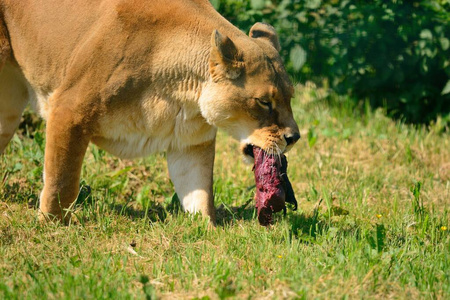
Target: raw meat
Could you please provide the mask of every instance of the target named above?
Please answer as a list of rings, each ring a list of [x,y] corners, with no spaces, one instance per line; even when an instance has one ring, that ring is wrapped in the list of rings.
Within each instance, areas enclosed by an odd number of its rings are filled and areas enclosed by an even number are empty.
[[[254,168],[256,191],[255,197],[258,219],[261,225],[266,226],[273,223],[272,214],[283,210],[286,212],[286,208],[285,201],[294,205],[293,209],[297,210],[297,202],[290,182],[287,176],[287,160],[284,154],[277,155],[273,154],[269,154],[257,147],[253,147],[253,152],[255,161]]]

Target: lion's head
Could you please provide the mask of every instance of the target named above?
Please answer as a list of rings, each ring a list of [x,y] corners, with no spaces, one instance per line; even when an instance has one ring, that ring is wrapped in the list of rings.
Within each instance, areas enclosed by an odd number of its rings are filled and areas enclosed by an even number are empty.
[[[259,147],[270,153],[282,153],[288,151],[300,137],[298,126],[294,120],[290,103],[294,90],[282,63],[279,53],[280,47],[277,35],[272,26],[257,22],[250,30],[250,37],[237,37],[232,40],[216,31],[213,32],[211,43],[212,45],[209,62],[210,81],[206,86],[200,99],[200,105],[202,113],[209,123],[223,129],[241,142],[241,148],[245,156],[253,156],[253,147]]]

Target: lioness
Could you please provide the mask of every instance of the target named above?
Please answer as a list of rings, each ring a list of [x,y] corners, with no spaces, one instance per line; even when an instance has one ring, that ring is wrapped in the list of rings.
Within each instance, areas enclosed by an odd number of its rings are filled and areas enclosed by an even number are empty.
[[[40,196],[40,217],[68,221],[67,210],[77,197],[82,163],[89,141],[123,159],[144,156],[157,151],[167,151],[169,173],[184,210],[191,213],[200,212],[215,222],[215,213],[212,188],[216,130],[222,128],[241,142],[242,154],[251,157],[252,147],[259,147],[268,152],[285,152],[301,137],[290,106],[293,89],[279,55],[280,45],[275,30],[269,25],[258,23],[253,26],[248,37],[217,13],[207,0],[4,0],[0,0],[0,153],[2,153],[17,127],[23,110],[29,100],[46,122],[44,188]]]

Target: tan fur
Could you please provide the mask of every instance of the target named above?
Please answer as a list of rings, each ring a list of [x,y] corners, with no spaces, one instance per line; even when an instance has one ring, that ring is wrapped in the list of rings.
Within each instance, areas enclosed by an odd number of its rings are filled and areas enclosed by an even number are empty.
[[[91,142],[120,157],[139,157],[158,151],[167,151],[169,171],[184,210],[191,212],[201,212],[215,221],[212,187],[216,127],[222,128],[241,141],[244,148],[249,144],[261,147],[267,151],[286,151],[299,137],[290,105],[293,89],[278,54],[279,42],[273,27],[259,23],[252,28],[252,38],[244,34],[218,14],[207,0],[46,0],[0,0],[0,154],[4,150],[15,129],[27,98],[46,120],[45,181],[40,200],[41,215],[64,219],[66,211],[77,196],[81,166],[87,146]],[[268,106],[268,101],[273,106],[273,113]],[[290,136],[295,137],[288,146]]]
[[[7,59],[10,58],[11,54],[11,50],[10,43],[7,31],[6,26],[4,23],[3,18],[0,11],[0,70],[2,69]]]

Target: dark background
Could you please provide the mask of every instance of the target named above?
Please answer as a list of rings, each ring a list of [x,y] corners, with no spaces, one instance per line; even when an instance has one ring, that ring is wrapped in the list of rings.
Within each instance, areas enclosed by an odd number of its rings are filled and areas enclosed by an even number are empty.
[[[294,81],[300,83],[311,81],[322,87],[329,88],[336,94],[350,96],[348,101],[358,102],[368,101],[373,108],[383,107],[390,116],[414,123],[428,123],[441,116],[448,125],[450,118],[450,1],[440,0],[415,1],[389,0],[360,1],[351,0],[211,0],[216,9],[230,21],[247,33],[254,22],[264,22],[273,25],[278,32],[287,69]]]

